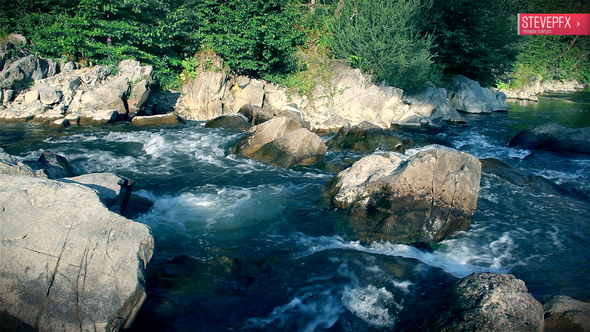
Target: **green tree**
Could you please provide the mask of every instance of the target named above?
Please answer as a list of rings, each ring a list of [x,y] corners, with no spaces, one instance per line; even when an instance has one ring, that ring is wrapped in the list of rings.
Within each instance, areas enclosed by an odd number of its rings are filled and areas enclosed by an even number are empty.
[[[425,31],[436,35],[436,46],[434,50],[437,55],[435,59],[438,64],[443,66],[445,75],[450,76],[461,74],[478,81],[484,85],[493,85],[497,78],[510,71],[520,50],[521,45],[517,30],[516,14],[523,6],[516,0],[435,0],[424,28]]]
[[[433,65],[431,50],[434,38],[431,34],[422,35],[420,29],[420,23],[428,5],[419,0],[353,0],[345,3],[340,16],[336,21],[333,35],[332,50],[335,56],[348,59],[352,65],[372,75],[375,81],[387,80],[390,84],[400,87],[414,87],[428,80],[436,80],[436,71]]]

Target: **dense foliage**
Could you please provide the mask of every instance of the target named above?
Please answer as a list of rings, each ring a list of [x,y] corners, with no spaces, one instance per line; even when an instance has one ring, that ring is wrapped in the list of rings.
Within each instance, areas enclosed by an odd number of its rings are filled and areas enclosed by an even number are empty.
[[[387,80],[391,85],[409,87],[418,85],[432,78],[432,55],[430,51],[433,45],[433,35],[421,35],[419,25],[422,20],[427,7],[421,0],[357,0],[347,2],[343,12],[337,21],[334,31],[333,51],[336,56],[346,58],[355,66],[368,73],[373,74],[376,81]]]
[[[123,59],[132,58],[154,65],[161,85],[171,89],[179,84],[179,74],[184,71],[184,78],[197,64],[192,55],[203,49],[220,54],[228,67],[236,73],[264,78],[294,86],[302,93],[309,93],[316,82],[329,79],[327,71],[330,58],[345,58],[352,65],[371,75],[376,82],[386,79],[390,84],[408,89],[427,80],[437,81],[442,76],[461,74],[480,81],[483,85],[523,86],[533,79],[573,79],[590,82],[590,36],[518,36],[516,32],[516,12],[588,12],[590,0],[400,0],[93,0],[0,0],[0,38],[12,32],[22,33],[29,41],[23,51],[36,53],[42,56],[78,61],[83,64],[98,63],[113,66]]]

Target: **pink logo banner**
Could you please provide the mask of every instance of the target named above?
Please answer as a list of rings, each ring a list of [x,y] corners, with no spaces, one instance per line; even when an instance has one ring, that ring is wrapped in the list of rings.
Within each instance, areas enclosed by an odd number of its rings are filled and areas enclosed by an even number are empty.
[[[590,35],[590,14],[518,14],[518,31],[519,35]]]

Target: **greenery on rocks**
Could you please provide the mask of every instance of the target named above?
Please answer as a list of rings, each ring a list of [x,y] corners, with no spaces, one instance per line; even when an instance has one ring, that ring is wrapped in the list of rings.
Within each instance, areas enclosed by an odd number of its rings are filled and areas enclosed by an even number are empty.
[[[154,66],[161,87],[174,89],[197,74],[196,68],[200,63],[195,54],[200,51],[214,52],[222,57],[226,66],[236,74],[258,77],[289,86],[292,90],[309,96],[317,84],[325,85],[331,79],[333,59],[343,59],[353,66],[372,76],[376,83],[386,80],[392,85],[402,88],[411,88],[429,80],[439,84],[452,75],[461,74],[488,86],[520,87],[536,80],[573,79],[586,83],[590,82],[590,36],[517,36],[516,13],[581,13],[590,8],[590,0],[388,0],[51,0],[0,0],[0,38],[14,32],[25,36],[29,42],[18,49],[17,53],[35,53],[41,56],[79,62],[83,65],[102,64],[114,68],[121,59],[132,58]]]

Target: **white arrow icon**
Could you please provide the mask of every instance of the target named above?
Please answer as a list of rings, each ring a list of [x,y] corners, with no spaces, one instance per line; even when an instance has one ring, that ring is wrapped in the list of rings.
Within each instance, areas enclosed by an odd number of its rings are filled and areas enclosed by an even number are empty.
[[[577,26],[581,25],[579,24],[581,23],[577,22]]]

